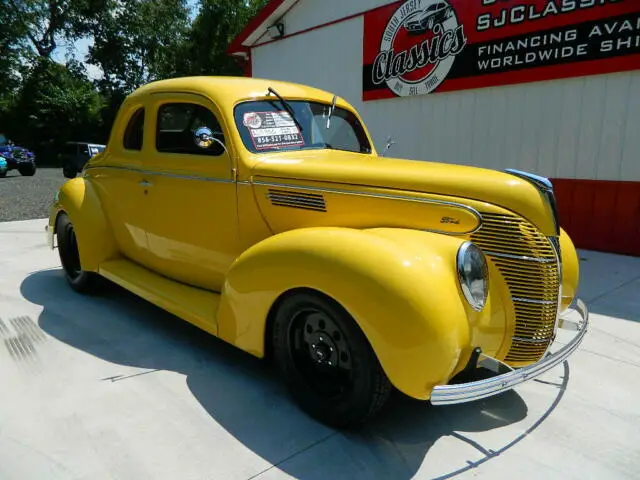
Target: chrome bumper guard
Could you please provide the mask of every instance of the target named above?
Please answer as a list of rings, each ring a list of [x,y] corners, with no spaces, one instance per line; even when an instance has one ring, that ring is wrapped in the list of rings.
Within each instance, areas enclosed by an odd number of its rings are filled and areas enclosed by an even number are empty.
[[[447,385],[439,385],[434,388],[431,395],[431,404],[436,405],[449,405],[469,402],[496,395],[511,389],[517,385],[529,380],[533,379],[561,363],[571,355],[578,347],[586,334],[588,325],[588,311],[586,305],[578,298],[575,308],[569,309],[560,317],[558,328],[577,331],[576,335],[571,341],[556,352],[548,354],[535,364],[485,379],[466,383]],[[568,314],[577,311],[582,320],[576,323],[566,318]],[[497,365],[502,363],[492,358]]]

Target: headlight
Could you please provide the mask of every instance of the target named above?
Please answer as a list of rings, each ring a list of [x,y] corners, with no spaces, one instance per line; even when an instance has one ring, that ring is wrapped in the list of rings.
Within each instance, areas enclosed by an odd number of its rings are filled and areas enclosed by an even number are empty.
[[[461,288],[466,299],[473,309],[477,311],[481,311],[485,305],[488,293],[488,269],[485,257],[482,251],[477,246],[470,242],[465,242],[458,251],[457,258],[457,270]]]

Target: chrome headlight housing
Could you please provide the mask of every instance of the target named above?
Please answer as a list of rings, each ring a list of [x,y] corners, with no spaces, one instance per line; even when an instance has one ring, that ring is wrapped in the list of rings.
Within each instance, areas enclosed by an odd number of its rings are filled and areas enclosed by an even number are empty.
[[[456,260],[458,276],[462,291],[466,299],[472,308],[477,311],[482,311],[485,305],[488,294],[488,269],[486,259],[481,249],[471,242],[467,241],[461,245],[458,251]]]

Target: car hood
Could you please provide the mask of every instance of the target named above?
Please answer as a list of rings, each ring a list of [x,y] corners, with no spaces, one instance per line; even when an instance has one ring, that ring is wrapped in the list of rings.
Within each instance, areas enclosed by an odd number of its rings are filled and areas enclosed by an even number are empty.
[[[546,235],[555,235],[555,223],[553,213],[547,200],[537,188],[527,181],[508,173],[483,168],[416,160],[390,158],[333,150],[310,150],[282,152],[257,156],[253,172],[254,177],[269,179],[296,180],[330,184],[325,186],[334,188],[339,184],[360,186],[362,190],[383,188],[403,191],[406,196],[414,192],[434,194],[457,198],[460,203],[467,199],[490,203],[504,208],[520,215],[534,224]]]

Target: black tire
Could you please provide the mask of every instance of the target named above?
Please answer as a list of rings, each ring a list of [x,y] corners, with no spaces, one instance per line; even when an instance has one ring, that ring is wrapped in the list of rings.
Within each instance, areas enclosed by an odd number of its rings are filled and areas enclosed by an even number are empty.
[[[65,165],[63,168],[63,176],[66,178],[71,179],[76,177],[78,172],[76,168],[73,166],[69,165]]]
[[[33,176],[36,172],[36,168],[35,164],[30,164],[23,166],[19,167],[19,173],[23,176]]]
[[[83,293],[91,293],[95,289],[97,282],[97,275],[93,273],[82,270],[80,262],[78,246],[74,227],[67,215],[63,212],[58,218],[56,224],[56,232],[59,255],[65,276],[69,284],[76,292]]]
[[[0,172],[0,178],[2,178],[6,177],[7,173],[9,172],[7,171],[3,171],[5,172]]]
[[[379,411],[387,401],[392,387],[367,339],[351,316],[335,301],[319,293],[303,291],[292,294],[284,299],[276,311],[271,329],[272,351],[278,369],[292,396],[298,405],[313,418],[335,428],[357,428]]]

